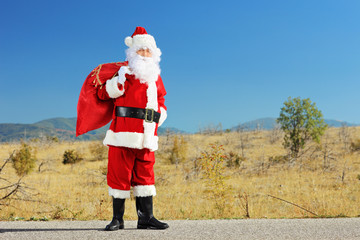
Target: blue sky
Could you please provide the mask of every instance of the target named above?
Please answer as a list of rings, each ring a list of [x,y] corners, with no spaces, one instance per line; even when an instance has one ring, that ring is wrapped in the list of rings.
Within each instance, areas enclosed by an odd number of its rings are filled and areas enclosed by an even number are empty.
[[[164,126],[173,127],[188,131],[196,131],[201,127],[221,122],[225,129],[247,121],[265,117],[278,117],[282,104],[290,96],[311,99],[323,113],[325,118],[360,123],[360,0],[338,1],[327,0],[279,1],[258,0],[254,1],[74,1],[62,0],[46,1],[2,0],[0,11],[0,79],[1,83],[0,106],[0,123],[33,123],[44,119],[58,117],[75,117],[78,97],[83,81],[93,68],[102,63],[125,60],[125,49],[124,38],[132,34],[136,26],[143,26],[156,39],[158,46],[163,51],[161,66],[163,80],[168,93],[166,100],[168,111],[168,118]]]

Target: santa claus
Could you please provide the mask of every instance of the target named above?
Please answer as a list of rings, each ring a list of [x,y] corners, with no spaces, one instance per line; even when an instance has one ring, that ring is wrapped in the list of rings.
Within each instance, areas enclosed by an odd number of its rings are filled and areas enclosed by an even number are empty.
[[[105,230],[111,231],[125,228],[123,218],[125,207],[125,199],[130,197],[130,188],[133,187],[133,194],[136,199],[136,206],[138,217],[137,229],[168,229],[168,224],[158,221],[153,215],[153,198],[156,194],[153,168],[155,161],[154,151],[158,149],[158,142],[157,129],[163,123],[167,116],[164,100],[166,93],[160,74],[160,69],[159,65],[161,52],[157,47],[154,37],[148,34],[144,28],[138,26],[132,36],[125,38],[125,44],[129,47],[126,51],[127,62],[103,64],[95,68],[85,81],[84,85],[80,94],[78,106],[77,135],[79,135],[102,126],[112,120],[110,127],[105,136],[104,144],[109,146],[107,182],[109,187],[109,194],[113,199],[113,218],[110,224],[106,226]]]

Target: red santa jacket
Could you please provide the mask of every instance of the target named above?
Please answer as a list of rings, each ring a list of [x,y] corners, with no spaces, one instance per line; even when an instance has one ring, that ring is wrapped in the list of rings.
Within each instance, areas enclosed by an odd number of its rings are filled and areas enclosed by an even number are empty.
[[[153,122],[149,123],[142,119],[123,117],[117,117],[114,111],[110,128],[107,132],[104,141],[104,145],[119,146],[140,149],[147,148],[153,151],[158,150],[158,142],[157,129],[165,120],[167,116],[164,97],[166,93],[161,77],[158,77],[157,81],[150,83],[142,83],[131,74],[125,74],[126,79],[124,83],[119,86],[117,76],[111,79],[106,81],[105,87],[97,88],[97,95],[99,99],[104,100],[112,99],[115,106],[143,108],[151,108],[161,113],[159,123]]]

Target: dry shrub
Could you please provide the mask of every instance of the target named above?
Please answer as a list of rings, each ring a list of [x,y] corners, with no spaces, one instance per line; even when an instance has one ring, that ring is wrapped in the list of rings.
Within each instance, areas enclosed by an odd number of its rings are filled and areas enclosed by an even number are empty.
[[[63,164],[73,164],[78,162],[82,160],[83,160],[83,159],[78,152],[72,149],[68,150],[66,150],[63,155]]]
[[[103,145],[101,142],[97,142],[90,145],[89,148],[91,154],[92,160],[97,161],[101,161],[107,158],[108,147]]]
[[[226,162],[227,167],[232,168],[239,168],[242,162],[243,162],[247,159],[245,157],[239,156],[240,155],[232,151],[231,151],[225,156]]]
[[[350,147],[352,152],[360,151],[360,139],[358,139],[352,142]]]
[[[225,209],[226,203],[226,198],[227,200],[226,194],[229,188],[225,182],[225,166],[224,161],[226,157],[224,153],[224,149],[222,145],[214,144],[210,144],[210,151],[204,151],[199,159],[201,166],[202,171],[203,179],[205,179],[207,185],[207,189],[213,199],[215,203],[215,207],[221,215]]]
[[[184,162],[187,156],[187,142],[185,141],[183,136],[181,136],[180,141],[178,137],[179,136],[175,136],[173,146],[170,153],[170,157],[169,159],[172,164],[176,164],[177,165],[182,162]]]
[[[107,175],[108,168],[107,167],[107,162],[104,161],[104,162],[99,168],[101,175],[106,177]]]
[[[25,143],[22,143],[20,149],[15,152],[11,159],[12,159],[13,166],[18,176],[23,176],[29,174],[35,168],[36,156],[36,152],[32,147]]]
[[[288,163],[290,159],[289,158],[287,155],[279,155],[275,156],[271,156],[269,157],[269,161],[271,164],[275,164]]]

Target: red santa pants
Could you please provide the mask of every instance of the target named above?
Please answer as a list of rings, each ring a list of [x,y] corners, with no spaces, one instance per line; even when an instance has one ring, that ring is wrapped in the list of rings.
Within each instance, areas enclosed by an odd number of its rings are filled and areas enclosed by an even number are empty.
[[[130,198],[130,187],[133,186],[134,196],[156,196],[156,191],[154,185],[155,184],[153,167],[155,162],[155,157],[154,152],[152,152],[148,149],[136,149],[130,148],[109,146],[107,182],[109,187],[109,194],[116,198]]]

